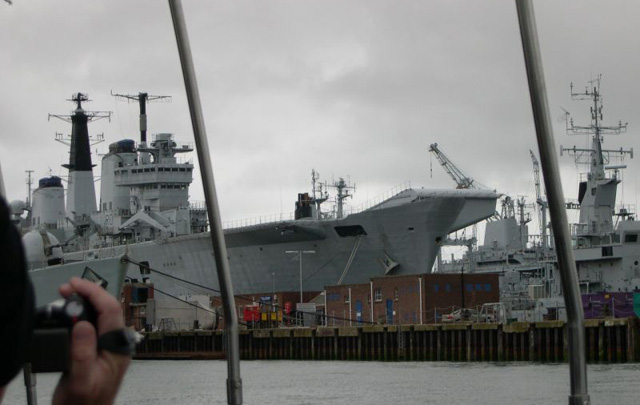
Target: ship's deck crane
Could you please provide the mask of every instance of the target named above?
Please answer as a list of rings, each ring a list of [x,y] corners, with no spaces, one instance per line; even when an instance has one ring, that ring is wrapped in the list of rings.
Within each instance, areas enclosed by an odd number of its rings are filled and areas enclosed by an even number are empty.
[[[536,192],[536,202],[538,206],[538,216],[543,248],[548,247],[547,240],[547,221],[546,214],[548,207],[548,202],[542,198],[540,178],[540,170],[539,163],[532,150],[530,150],[530,154],[533,165],[535,186]]]
[[[446,172],[450,175],[457,185],[457,189],[481,189],[486,187],[479,183],[475,182],[475,180],[468,176],[449,159],[438,147],[437,142],[430,145],[429,151],[434,154]]]
[[[472,178],[468,176],[449,159],[438,147],[437,142],[430,145],[429,151],[434,154],[444,169],[457,184],[457,189],[486,189],[485,186],[477,182]],[[470,238],[466,238],[466,233],[464,229],[462,232],[462,238],[454,238],[448,237],[442,246],[466,246],[470,252],[477,243],[477,224],[471,225],[472,235]],[[438,269],[441,269],[441,251],[438,252]]]

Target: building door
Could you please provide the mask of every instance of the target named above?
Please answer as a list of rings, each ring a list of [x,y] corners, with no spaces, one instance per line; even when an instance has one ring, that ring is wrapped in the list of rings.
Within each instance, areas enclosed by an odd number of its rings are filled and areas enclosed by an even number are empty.
[[[356,319],[358,323],[362,323],[362,302],[361,300],[357,300],[356,303]]]
[[[391,299],[387,299],[386,302],[386,323],[389,324],[393,324],[393,300]]]

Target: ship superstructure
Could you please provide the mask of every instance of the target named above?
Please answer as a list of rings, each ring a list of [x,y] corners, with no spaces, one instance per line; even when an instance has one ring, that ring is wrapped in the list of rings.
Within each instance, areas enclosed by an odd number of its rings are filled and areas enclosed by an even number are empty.
[[[623,207],[616,211],[616,197],[617,187],[620,182],[620,172],[626,165],[610,165],[611,158],[633,157],[633,149],[604,149],[602,145],[604,136],[610,134],[616,135],[626,132],[627,124],[620,122],[616,125],[610,126],[603,125],[603,106],[599,77],[582,92],[575,93],[571,85],[572,99],[591,101],[591,124],[584,126],[576,126],[571,119],[568,124],[568,131],[573,134],[580,134],[591,136],[591,148],[585,149],[575,148],[562,148],[563,152],[575,157],[576,163],[589,165],[589,171],[580,183],[578,199],[580,204],[579,223],[573,225],[574,253],[582,292],[623,291],[639,290],[640,285],[640,222],[635,220],[635,216],[631,207]]]

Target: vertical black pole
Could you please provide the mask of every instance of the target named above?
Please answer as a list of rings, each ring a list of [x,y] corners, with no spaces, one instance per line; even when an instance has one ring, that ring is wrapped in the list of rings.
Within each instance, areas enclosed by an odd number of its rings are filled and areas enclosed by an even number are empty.
[[[465,307],[465,298],[464,271],[464,265],[463,263],[461,270],[461,301],[462,305],[461,305],[464,310]]]
[[[148,93],[139,93],[140,120],[140,139],[141,143],[145,143],[147,138],[147,127],[146,110],[146,106],[148,98]]]

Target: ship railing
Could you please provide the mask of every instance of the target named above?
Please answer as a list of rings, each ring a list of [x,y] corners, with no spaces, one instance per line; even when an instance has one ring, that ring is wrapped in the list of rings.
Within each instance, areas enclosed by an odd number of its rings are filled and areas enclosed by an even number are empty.
[[[186,158],[174,157],[176,164],[181,165],[193,165],[193,158]]]
[[[344,211],[345,216],[349,214],[354,214],[359,213],[380,205],[382,203],[392,197],[398,194],[411,188],[410,182],[404,182],[374,197],[355,207],[351,208],[346,208]]]
[[[173,147],[173,150],[178,152],[184,150],[194,150],[194,144],[191,142],[176,142],[176,146]]]
[[[618,174],[619,167],[618,169],[610,168],[605,167],[606,170],[603,179],[608,180],[617,180],[621,178]],[[579,181],[582,182],[586,182],[591,179],[593,175],[591,173],[587,172],[582,172],[580,173],[579,174]]]
[[[232,229],[269,223],[292,220],[294,219],[294,215],[292,213],[286,214],[280,213],[282,214],[274,214],[265,216],[261,216],[228,221],[223,222],[223,229]],[[389,190],[367,201],[356,207],[343,209],[343,215],[345,216],[362,212],[378,205],[392,197],[402,192],[411,188],[410,182],[405,182],[400,185],[396,186]],[[335,218],[335,212],[322,212],[322,218],[326,219]]]
[[[621,216],[634,216],[636,212],[636,205],[634,204],[620,204],[616,206],[616,212],[615,210],[616,215]]]
[[[189,204],[189,208],[193,210],[205,210],[207,209],[205,201],[190,201]]]
[[[280,213],[282,214],[274,214],[265,216],[261,216],[237,220],[225,221],[222,223],[223,229],[234,229],[239,228],[259,225],[276,222],[283,221],[293,220],[294,218],[293,214],[289,213],[289,214]]]
[[[575,237],[573,238],[578,238],[581,236],[590,234],[590,229],[589,224],[585,223],[576,223],[570,225],[571,229],[571,235]]]

